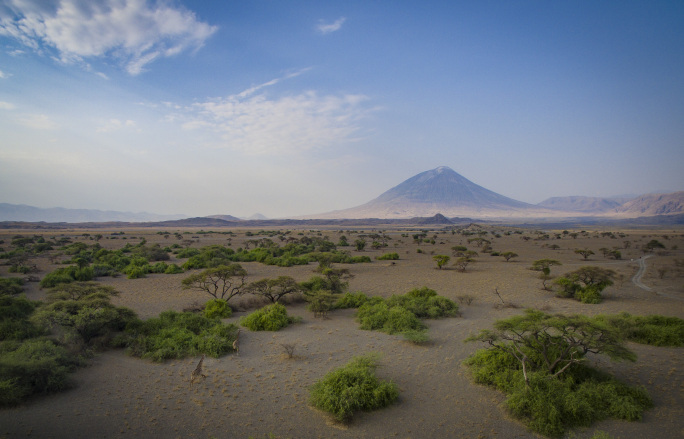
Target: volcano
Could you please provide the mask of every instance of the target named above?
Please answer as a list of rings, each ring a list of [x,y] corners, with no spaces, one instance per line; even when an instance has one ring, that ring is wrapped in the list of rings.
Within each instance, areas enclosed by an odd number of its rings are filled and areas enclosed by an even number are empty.
[[[318,215],[311,215],[310,218],[396,218],[427,217],[439,214],[451,217],[501,218],[512,217],[558,216],[556,212],[509,198],[489,190],[472,182],[445,165],[434,169],[420,173],[385,192],[378,197],[360,206]]]

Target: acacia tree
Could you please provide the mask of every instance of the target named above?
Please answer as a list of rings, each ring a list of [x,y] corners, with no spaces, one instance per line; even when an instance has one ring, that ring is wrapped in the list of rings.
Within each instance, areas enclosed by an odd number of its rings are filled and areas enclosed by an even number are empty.
[[[251,283],[245,287],[244,292],[248,294],[252,294],[264,297],[268,299],[273,303],[277,302],[283,297],[289,294],[302,291],[301,287],[292,277],[286,276],[280,276],[275,279],[263,279]]]
[[[500,350],[509,354],[521,364],[526,385],[529,386],[528,372],[540,370],[548,374],[548,378],[556,378],[573,365],[581,363],[587,353],[604,354],[615,360],[624,360],[635,361],[636,355],[624,346],[619,330],[609,324],[581,315],[564,316],[560,314],[550,315],[537,310],[527,309],[524,314],[495,322],[493,330],[483,330],[478,334],[470,337],[465,341],[481,341],[488,344],[491,348]]]
[[[182,280],[183,289],[197,289],[208,293],[216,299],[223,299],[227,301],[233,297],[242,294],[242,288],[245,284],[245,279],[247,275],[247,271],[237,263],[226,265],[222,265],[196,273]]]
[[[583,257],[586,261],[589,257],[590,256],[594,254],[595,253],[591,250],[584,248],[586,249],[576,249],[574,252],[583,256]]]
[[[364,239],[358,238],[360,239],[355,240],[355,246],[358,252],[359,251],[363,251],[366,245],[366,241]]]
[[[568,273],[554,282],[562,288],[558,295],[561,297],[572,297],[584,303],[600,303],[602,299],[600,293],[607,287],[613,284],[613,280],[616,275],[615,271],[593,266],[585,266]]]
[[[440,268],[440,271],[443,267],[445,265],[449,262],[450,258],[449,256],[445,255],[434,255],[433,258],[436,262],[439,270]]]
[[[460,271],[465,272],[466,268],[470,263],[475,262],[475,259],[466,256],[462,256],[462,257],[457,258],[453,265],[457,267]]]
[[[518,254],[514,252],[509,251],[507,252],[502,253],[499,255],[505,258],[503,259],[505,259],[507,263],[510,259],[518,257]]]
[[[548,291],[548,287],[545,282],[553,278],[550,274],[550,267],[553,266],[562,265],[559,261],[551,259],[541,259],[534,261],[530,269],[534,271],[540,271],[539,279],[541,279],[543,283],[543,289]]]

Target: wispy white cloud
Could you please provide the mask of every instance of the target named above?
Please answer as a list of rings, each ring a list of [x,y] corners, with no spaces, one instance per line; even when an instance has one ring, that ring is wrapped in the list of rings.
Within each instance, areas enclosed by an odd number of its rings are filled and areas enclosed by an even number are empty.
[[[109,120],[97,127],[96,132],[101,133],[108,133],[125,129],[136,129],[137,127],[136,123],[131,120],[127,120],[123,121],[115,118]]]
[[[48,2],[41,0],[7,0],[5,5],[0,7],[0,35],[9,36],[41,54],[46,50],[56,50],[60,61],[67,63],[81,62],[88,57],[112,56],[120,61],[131,75],[136,75],[144,71],[145,66],[159,57],[173,56],[187,49],[198,49],[218,28],[198,20],[193,12],[171,6],[166,2],[151,2],[147,0],[59,0]]]
[[[167,120],[181,123],[182,128],[189,130],[196,129],[210,130],[220,136],[219,147],[232,149],[248,154],[295,154],[315,149],[326,148],[346,142],[354,141],[360,130],[362,121],[372,109],[367,106],[368,97],[356,94],[336,95],[322,95],[313,91],[273,98],[260,91],[285,79],[302,73],[298,72],[282,78],[276,79],[224,98],[197,103],[170,114]]]
[[[323,20],[319,20],[319,22],[315,29],[322,34],[326,34],[334,32],[340,30],[343,24],[346,20],[345,16],[340,18],[331,23],[327,23]]]
[[[5,79],[9,77],[10,75],[6,73],[1,70],[0,71],[0,79]]]
[[[11,110],[15,108],[15,105],[9,102],[1,101],[0,102],[0,109],[5,110]]]
[[[55,129],[60,126],[48,116],[43,114],[27,114],[20,116],[17,120],[20,124],[26,127],[38,130],[50,130]]]

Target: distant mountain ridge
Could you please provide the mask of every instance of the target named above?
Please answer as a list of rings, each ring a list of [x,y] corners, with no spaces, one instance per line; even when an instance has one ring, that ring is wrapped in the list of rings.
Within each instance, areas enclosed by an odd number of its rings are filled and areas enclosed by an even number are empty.
[[[163,215],[145,212],[128,212],[106,211],[91,209],[71,209],[58,207],[52,208],[41,208],[25,205],[20,205],[5,203],[0,203],[0,221],[54,222],[78,223],[87,222],[109,222],[113,221],[128,222],[162,221],[169,220],[175,220],[187,218],[187,215],[178,214],[176,215]]]
[[[622,216],[634,217],[662,215],[674,215],[684,213],[684,191],[665,194],[649,194],[643,195],[625,203],[617,208],[616,212]]]
[[[613,211],[622,204],[619,200],[609,198],[578,196],[567,196],[565,197],[553,197],[543,201],[537,205],[545,208],[566,211],[588,213],[603,213]]]

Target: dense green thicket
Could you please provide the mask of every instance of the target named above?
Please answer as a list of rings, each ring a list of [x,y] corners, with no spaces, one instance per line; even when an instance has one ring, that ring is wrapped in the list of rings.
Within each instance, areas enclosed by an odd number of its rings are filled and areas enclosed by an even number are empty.
[[[396,260],[400,259],[399,254],[395,252],[389,252],[391,253],[386,253],[380,256],[376,257],[377,260]]]
[[[684,319],[673,317],[668,317],[659,315],[639,316],[634,316],[627,313],[622,313],[618,315],[601,315],[596,317],[597,320],[604,321],[618,329],[626,339],[638,343],[656,346],[673,346],[675,347],[684,346]]]
[[[371,330],[378,330],[390,334],[400,333],[405,335],[408,340],[422,342],[427,340],[424,331],[426,327],[419,319],[424,318],[437,318],[458,316],[458,305],[449,299],[438,295],[434,290],[425,287],[412,290],[404,295],[394,295],[387,299],[375,297],[367,300],[360,297],[356,298],[348,297],[344,302],[362,302],[356,315],[362,329]]]
[[[203,315],[187,312],[165,311],[159,317],[133,323],[126,328],[125,333],[115,341],[118,346],[125,347],[128,353],[134,356],[160,362],[168,359],[183,358],[204,354],[217,358],[231,351],[237,330],[235,325],[225,325],[218,319],[208,318]]]
[[[346,365],[329,373],[313,385],[310,391],[310,403],[315,407],[330,413],[339,421],[345,421],[350,419],[355,411],[369,411],[388,406],[398,398],[399,391],[396,384],[379,380],[375,374],[378,364],[377,357],[370,355],[355,358]]]
[[[482,330],[479,334],[469,337],[468,341],[482,341],[488,343],[491,348],[478,351],[465,362],[470,366],[476,382],[493,386],[507,394],[506,404],[510,412],[534,430],[548,436],[560,436],[569,428],[589,425],[593,422],[610,417],[629,420],[640,419],[643,411],[653,404],[644,389],[628,387],[606,374],[586,366],[584,359],[588,352],[604,354],[615,360],[635,360],[636,356],[623,345],[622,331],[604,320],[578,315],[570,316],[546,314],[535,310],[526,310],[524,314],[495,322],[493,330]]]
[[[574,365],[560,378],[551,378],[548,373],[541,369],[528,372],[529,385],[526,384],[519,362],[506,352],[493,349],[482,349],[466,360],[466,364],[470,367],[476,382],[492,386],[507,394],[506,405],[511,414],[525,423],[530,429],[547,436],[560,436],[569,428],[589,425],[596,421],[608,418],[622,419],[632,421],[641,419],[643,411],[652,406],[652,401],[643,388],[631,388],[606,374],[583,365]]]
[[[205,304],[204,315],[208,318],[218,318],[222,319],[231,317],[232,313],[232,308],[228,305],[228,301],[223,299],[214,299],[209,301]]]
[[[279,303],[273,303],[251,313],[240,320],[241,325],[253,331],[277,331],[289,325],[289,324],[301,321],[301,318],[292,317],[288,316],[285,306]]]

